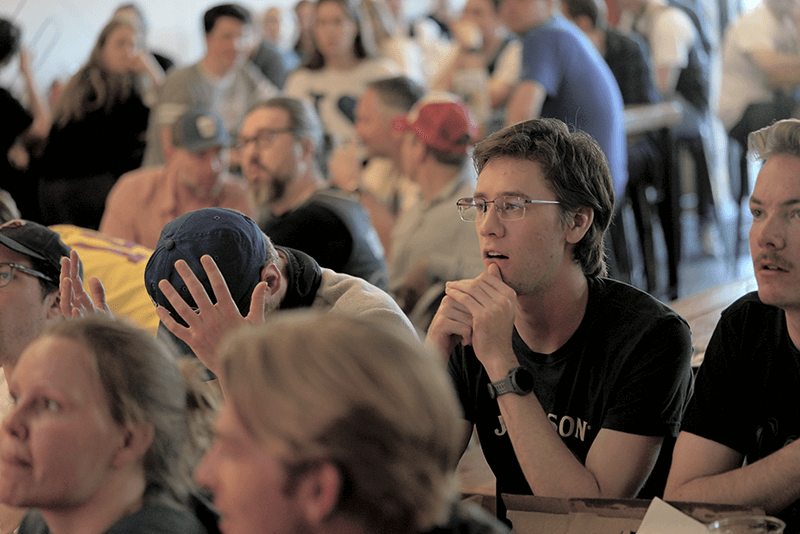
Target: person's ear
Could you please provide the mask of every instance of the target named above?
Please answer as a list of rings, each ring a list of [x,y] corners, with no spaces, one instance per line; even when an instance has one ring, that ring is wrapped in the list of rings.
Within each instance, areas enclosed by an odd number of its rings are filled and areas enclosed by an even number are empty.
[[[340,474],[337,468],[330,462],[324,462],[319,466],[305,474],[296,489],[295,494],[307,521],[312,525],[318,525],[327,520],[335,509],[339,499],[342,483]]]
[[[113,457],[112,462],[113,466],[119,468],[137,462],[143,457],[150,446],[154,438],[154,429],[153,425],[147,423],[135,424],[137,425],[130,424],[122,425],[121,430],[120,443]]]
[[[276,264],[268,264],[262,269],[261,276],[261,280],[267,284],[267,292],[265,296],[265,301],[270,302],[275,305],[266,306],[267,309],[277,309],[280,305],[286,292],[287,281],[280,269]]]
[[[43,304],[47,307],[46,320],[49,321],[59,318],[63,316],[60,305],[60,290],[55,290],[46,296]]]
[[[579,207],[574,213],[570,222],[567,234],[567,241],[572,244],[578,243],[586,234],[593,223],[594,213],[593,209],[588,207]]]

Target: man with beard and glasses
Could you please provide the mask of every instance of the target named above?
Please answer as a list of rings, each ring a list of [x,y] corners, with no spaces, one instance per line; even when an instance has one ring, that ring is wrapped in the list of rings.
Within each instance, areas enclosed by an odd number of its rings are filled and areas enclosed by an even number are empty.
[[[208,110],[196,109],[188,112],[178,119],[173,127],[172,137],[174,144],[173,156],[166,165],[152,168],[142,168],[123,175],[110,192],[99,228],[101,233],[140,244],[150,248],[155,246],[164,225],[176,217],[193,210],[208,207],[224,207],[238,210],[252,216],[253,209],[247,195],[247,187],[241,179],[235,179],[228,174],[228,153],[229,137],[220,118]]]
[[[387,273],[383,248],[367,213],[354,195],[328,186],[318,161],[322,148],[322,129],[318,116],[310,104],[294,98],[276,97],[259,104],[247,114],[239,135],[239,148],[251,198],[259,214],[259,225],[276,245],[290,246],[309,254],[323,267],[362,278],[384,290],[387,286]]]
[[[800,202],[800,120],[788,119],[750,134],[748,147],[764,161],[749,202],[753,220],[748,239],[759,291],[746,294],[724,311],[711,339],[697,377],[694,395],[687,410],[675,448],[673,461],[664,497],[672,500],[728,503],[759,507],[787,522],[787,532],[797,532],[800,525],[800,413],[795,404],[795,394],[800,381]]]

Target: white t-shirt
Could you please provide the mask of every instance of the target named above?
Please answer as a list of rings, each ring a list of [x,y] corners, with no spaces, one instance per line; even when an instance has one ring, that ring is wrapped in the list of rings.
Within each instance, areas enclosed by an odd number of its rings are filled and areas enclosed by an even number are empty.
[[[368,84],[373,81],[400,75],[400,69],[395,63],[385,58],[364,59],[353,69],[344,71],[326,67],[316,70],[301,68],[293,72],[286,81],[285,92],[290,96],[306,100],[313,104],[319,114],[325,132],[335,138],[334,143],[338,144],[354,138],[354,112],[357,101],[366,89]]]
[[[697,30],[688,14],[678,7],[671,7],[661,0],[651,0],[646,7],[643,15],[635,20],[630,12],[623,12],[618,26],[620,30],[628,32],[634,29],[645,37],[649,45],[653,67],[657,69],[665,67],[682,69],[687,66],[689,53],[692,45],[697,37]]]
[[[794,54],[800,54],[800,37],[796,28],[788,21],[779,21],[763,3],[752,10],[744,13],[730,28],[725,38],[723,49],[723,69],[719,116],[728,131],[738,123],[748,105],[755,103],[772,101],[774,96],[766,76],[749,57],[750,53],[757,51],[767,51]]]

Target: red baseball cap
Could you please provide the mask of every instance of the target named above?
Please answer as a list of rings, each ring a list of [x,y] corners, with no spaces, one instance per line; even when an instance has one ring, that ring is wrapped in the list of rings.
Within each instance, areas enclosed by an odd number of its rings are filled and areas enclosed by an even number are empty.
[[[432,102],[423,105],[416,111],[412,110],[407,117],[399,117],[393,121],[392,128],[401,132],[412,130],[423,143],[427,146],[445,153],[460,154],[465,154],[476,132],[474,121],[468,109],[462,102]]]

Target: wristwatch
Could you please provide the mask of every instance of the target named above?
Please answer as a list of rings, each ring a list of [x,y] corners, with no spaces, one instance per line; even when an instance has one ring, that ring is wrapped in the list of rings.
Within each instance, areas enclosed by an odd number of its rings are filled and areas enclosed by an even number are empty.
[[[510,371],[506,378],[488,384],[490,398],[494,399],[502,395],[509,393],[514,393],[521,396],[527,395],[533,391],[534,379],[532,372],[524,366],[518,366]]]

